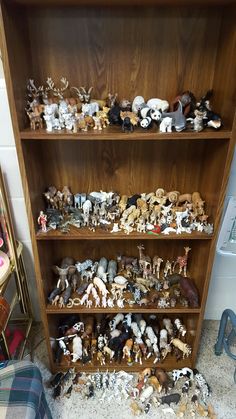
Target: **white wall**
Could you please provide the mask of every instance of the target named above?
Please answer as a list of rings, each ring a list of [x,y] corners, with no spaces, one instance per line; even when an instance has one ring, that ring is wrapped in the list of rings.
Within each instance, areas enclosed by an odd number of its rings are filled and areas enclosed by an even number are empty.
[[[219,319],[223,310],[226,308],[230,308],[236,312],[236,256],[227,256],[216,253],[213,266],[205,314],[205,318],[210,319]],[[231,196],[236,196],[236,150],[235,150],[226,195],[225,206]]]
[[[26,212],[21,181],[13,133],[12,129],[6,90],[4,79],[0,78],[0,163],[6,179],[8,191],[12,208],[17,238],[22,241],[25,247],[25,262],[28,275],[30,292],[36,318],[38,319],[39,313],[37,293],[35,283],[35,276],[32,250]],[[223,310],[226,308],[236,309],[236,258],[231,258],[226,256],[216,255],[213,268],[211,281],[205,315],[205,318],[212,319],[219,319]],[[226,200],[232,195],[236,196],[236,153],[235,153],[230,176]],[[0,62],[0,76],[3,74]]]

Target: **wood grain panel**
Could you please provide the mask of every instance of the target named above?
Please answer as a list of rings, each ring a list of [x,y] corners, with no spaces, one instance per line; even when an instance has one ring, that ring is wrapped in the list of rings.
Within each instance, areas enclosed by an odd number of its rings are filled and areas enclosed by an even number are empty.
[[[64,0],[5,0],[6,3],[11,4],[29,5],[34,6],[46,6],[50,5],[57,6],[71,6],[69,5],[78,6],[98,6],[102,5],[107,6],[124,6],[128,7],[133,6],[140,6],[144,7],[148,5],[165,6],[172,6],[177,4],[176,0],[145,0],[145,4],[143,0],[129,0],[129,2],[126,0]],[[195,5],[212,6],[224,6],[234,4],[234,0],[191,0],[191,6]],[[189,6],[189,0],[178,0],[178,5],[183,6]]]
[[[44,262],[41,266],[41,270],[45,295],[46,300],[49,293],[54,287],[57,281],[57,277],[52,273],[52,265],[60,265],[61,260],[66,256],[72,257],[77,261],[82,261],[88,258],[94,260],[98,260],[104,256],[110,259],[115,259],[120,254],[124,254],[127,256],[139,257],[139,253],[137,247],[142,242],[141,240],[109,241],[98,240],[94,241],[90,240],[82,243],[77,242],[72,245],[70,241],[52,241],[48,243],[42,242],[38,244],[40,259]],[[184,247],[188,245],[191,249],[188,265],[189,276],[193,279],[199,291],[199,295],[201,300],[203,291],[207,266],[208,256],[211,242],[207,241],[194,241],[189,240],[167,241],[160,241],[150,240],[145,242],[145,253],[152,257],[156,255],[160,256],[164,261],[168,260],[172,261],[176,260],[177,256],[184,254]]]
[[[55,142],[47,141],[41,142],[27,141],[27,146],[24,142],[25,163],[29,180],[31,198],[34,216],[36,217],[40,208],[45,206],[42,195],[49,185],[53,184],[59,189],[68,184],[73,192],[90,192],[94,190],[116,191],[121,194],[130,194],[155,191],[159,187],[164,187],[167,191],[178,190],[183,193],[188,192],[200,191],[206,203],[206,207],[213,220],[215,216],[218,203],[219,184],[222,178],[228,143],[227,141],[215,140],[213,144],[208,144],[207,140],[201,140],[192,142],[187,140],[158,142],[151,141],[127,142],[120,141],[98,142],[94,141],[84,142],[68,141]],[[35,169],[32,172],[32,165]],[[217,172],[218,176],[213,175]]]
[[[106,97],[109,91],[118,92],[120,98],[124,97],[133,98],[138,94],[142,94],[145,98],[158,97],[170,99],[183,90],[189,89],[201,96],[207,89],[212,87],[218,34],[220,23],[220,15],[217,10],[189,9],[173,8],[169,9],[149,8],[131,10],[104,8],[53,8],[28,9],[28,27],[30,35],[30,49],[32,57],[32,77],[42,84],[50,74],[58,82],[63,74],[67,77],[72,85],[94,85],[94,97]]]

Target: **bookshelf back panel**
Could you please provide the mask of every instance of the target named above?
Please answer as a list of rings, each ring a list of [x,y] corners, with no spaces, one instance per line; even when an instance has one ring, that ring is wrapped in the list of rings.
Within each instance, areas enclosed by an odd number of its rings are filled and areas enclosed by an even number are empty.
[[[168,191],[178,190],[182,193],[191,193],[198,190],[206,202],[207,213],[214,219],[219,199],[219,189],[224,170],[225,159],[228,148],[228,141],[216,140],[212,142],[210,151],[207,140],[193,141],[189,140],[160,142],[156,141],[138,141],[137,143],[124,141],[115,141],[105,142],[101,141],[77,142],[68,140],[53,142],[49,141],[37,142],[27,140],[23,147],[33,213],[35,219],[40,209],[46,207],[43,198],[43,193],[49,185],[55,185],[59,190],[65,185],[70,187],[73,193],[82,192],[90,193],[94,190],[116,191],[121,194],[131,194],[156,191],[157,187],[162,187]]]
[[[119,254],[138,258],[139,254],[137,247],[140,243],[140,240],[130,240],[120,241],[110,240],[104,241],[94,240],[84,241],[82,246],[81,242],[67,241],[59,241],[42,242],[38,244],[40,260],[42,260],[41,270],[44,287],[45,297],[47,298],[48,295],[56,285],[57,278],[52,271],[52,266],[56,265],[60,266],[60,263],[63,258],[68,256],[72,257],[77,261],[82,261],[86,259],[98,260],[104,256],[109,259],[115,259]],[[167,260],[174,261],[180,255],[184,255],[184,247],[189,246],[191,249],[189,256],[188,267],[188,274],[195,282],[199,291],[200,299],[201,299],[204,287],[208,256],[209,256],[210,245],[209,241],[174,240],[161,242],[154,240],[144,241],[145,253],[151,257],[157,255],[161,257],[164,261],[162,269],[164,269],[164,264]],[[176,267],[176,272],[179,270]]]
[[[142,8],[120,7],[57,7],[41,6],[13,8],[7,4],[6,9],[6,34],[9,41],[10,64],[14,88],[19,124],[29,125],[24,115],[25,97],[23,90],[26,84],[26,77],[31,77],[39,84],[44,84],[48,76],[52,76],[58,84],[62,75],[68,78],[71,86],[94,86],[93,98],[106,98],[109,91],[118,92],[120,99],[124,97],[131,99],[140,94],[146,99],[156,97],[171,100],[178,94],[186,90],[194,91],[198,99],[211,87],[216,91],[213,101],[216,111],[221,112],[221,108],[230,128],[233,117],[232,104],[234,95],[226,71],[222,82],[227,90],[227,95],[222,95],[222,88],[218,85],[219,81],[218,73],[214,71],[218,59],[222,64],[233,56],[234,46],[232,11],[228,6],[224,12],[224,17],[227,22],[227,30],[221,25],[223,12],[221,8],[203,7],[149,7]],[[227,51],[222,54],[218,47],[223,39],[227,41]],[[16,17],[15,10],[21,17]],[[235,66],[230,71],[232,76]],[[22,69],[22,56],[24,63]]]

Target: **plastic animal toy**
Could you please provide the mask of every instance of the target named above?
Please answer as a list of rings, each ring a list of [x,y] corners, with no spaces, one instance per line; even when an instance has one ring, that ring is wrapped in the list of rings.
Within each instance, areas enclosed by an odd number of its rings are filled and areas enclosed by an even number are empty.
[[[159,128],[160,132],[172,132],[173,119],[170,117],[167,117],[163,118],[160,124]]]
[[[140,397],[140,401],[143,403],[150,398],[154,391],[153,386],[152,387],[151,385],[147,387],[141,392]]]
[[[115,330],[118,324],[124,320],[124,315],[121,313],[119,313],[109,322],[109,326],[111,331]]]
[[[199,132],[201,132],[204,128],[204,121],[203,123],[205,116],[206,118],[206,112],[203,112],[197,109],[196,108],[194,112],[195,118],[193,120],[193,127],[194,131]]]
[[[161,397],[161,403],[164,404],[168,404],[170,406],[171,402],[172,403],[178,404],[180,400],[181,396],[179,393],[172,393],[172,394]]]
[[[182,95],[177,96],[171,103],[170,108],[170,112],[174,111],[178,108],[179,102],[179,100],[182,104],[183,108],[183,112],[186,117],[193,109],[196,105],[196,99],[192,92],[188,91],[186,91],[182,93]]]
[[[169,336],[171,339],[174,335],[174,329],[171,319],[167,318],[163,318],[163,322],[162,320],[163,325],[167,331],[169,335]]]
[[[123,360],[126,356],[128,359],[129,362],[131,358],[131,352],[133,347],[133,343],[134,343],[132,338],[130,339],[129,339],[125,342],[125,346],[123,348]]]
[[[166,394],[167,392],[167,391],[172,389],[174,384],[170,377],[168,375],[163,369],[159,368],[155,368],[154,370],[154,374],[157,378],[160,384],[165,391]]]
[[[109,359],[111,363],[112,361],[112,360],[115,354],[115,352],[111,350],[108,346],[104,346],[103,348],[103,352],[106,356],[107,353],[109,355]]]
[[[174,383],[175,382],[184,377],[188,377],[186,378],[193,380],[194,376],[193,374],[193,370],[187,367],[185,367],[181,369],[176,369],[172,370],[172,375]]]
[[[182,342],[180,339],[176,338],[175,338],[171,340],[171,344],[176,347],[183,352],[183,359],[190,356],[192,351],[190,346],[186,343]]]
[[[209,90],[200,100],[201,101],[196,104],[196,109],[202,112],[205,112],[204,122],[204,126],[212,127],[216,129],[220,128],[221,126],[221,119],[220,115],[217,114],[211,110],[211,107],[209,101],[211,98],[213,94],[213,90]]]
[[[116,105],[117,98],[118,94],[117,93],[113,94],[109,93],[106,101],[107,102],[107,106],[110,108],[114,106],[115,105]]]
[[[76,362],[77,360],[82,358],[82,339],[78,336],[77,336],[73,338],[73,347],[71,356],[72,355],[73,355],[72,362]]]
[[[167,112],[169,113],[163,112],[162,114],[162,118],[163,118],[167,117],[172,118],[172,124],[177,132],[179,132],[185,129],[186,125],[186,119],[183,113],[183,106],[181,102],[182,101],[179,101],[179,105],[177,110],[173,112]]]
[[[201,392],[202,398],[204,402],[205,404],[207,399],[210,396],[211,392],[210,386],[209,386],[204,377],[197,369],[194,369],[193,371],[195,382],[196,380],[197,385]]]
[[[161,392],[162,388],[162,387],[159,382],[156,376],[152,375],[152,376],[148,378],[148,384],[152,385],[153,388],[159,393]]]
[[[100,117],[96,116],[93,116],[94,124],[94,125],[93,129],[96,130],[102,130],[102,126]]]
[[[181,278],[180,281],[180,286],[181,294],[188,300],[190,307],[197,308],[199,305],[199,301],[197,288],[196,287],[192,280],[188,278]]]
[[[160,268],[163,261],[163,259],[157,256],[154,256],[152,262],[153,274],[157,276],[158,280],[160,276]]]
[[[118,105],[113,105],[115,106],[111,106],[108,115],[109,123],[112,124],[117,125],[121,125],[122,122],[120,114],[121,110],[121,107]]]
[[[123,122],[122,125],[122,131],[125,132],[125,131],[132,132],[134,128],[134,126],[136,126],[138,122],[138,118],[137,117],[134,113],[125,111],[127,112],[120,112],[120,116]]]
[[[165,112],[169,109],[169,105],[168,101],[156,98],[152,98],[147,101],[147,106],[155,110],[162,110],[160,111]]]
[[[161,354],[162,359],[164,360],[168,354],[169,353],[171,352],[171,345],[168,344],[167,337],[167,330],[165,329],[161,329],[160,332],[160,343],[159,343]]]
[[[53,270],[56,275],[59,275],[59,279],[57,283],[57,288],[60,288],[62,292],[63,291],[69,286],[68,277],[70,275],[74,274],[76,270],[76,267],[72,265],[73,266],[68,266],[64,268],[63,267],[61,268],[55,265],[55,266],[52,267]],[[62,266],[64,266],[63,263]]]
[[[192,249],[189,247],[184,247],[185,253],[185,255],[183,256],[178,256],[175,262],[174,261],[173,271],[178,263],[179,267],[179,274],[183,273],[181,272],[183,271],[185,278],[187,275],[187,264],[189,251]]]
[[[180,335],[180,336],[184,337],[185,336],[187,331],[185,326],[183,324],[180,319],[176,318],[174,321],[174,324],[178,331],[179,331]]]
[[[193,192],[192,197],[193,210],[195,211],[197,215],[204,215],[204,207],[205,201],[203,201],[201,197],[199,192]]]

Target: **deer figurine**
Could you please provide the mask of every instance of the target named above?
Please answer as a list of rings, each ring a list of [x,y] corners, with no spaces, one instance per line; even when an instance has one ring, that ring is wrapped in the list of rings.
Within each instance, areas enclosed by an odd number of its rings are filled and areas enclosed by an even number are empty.
[[[183,271],[185,278],[187,275],[187,268],[188,254],[191,249],[190,247],[184,247],[185,253],[185,255],[183,256],[178,256],[175,262],[174,261],[174,266],[173,271],[178,263],[179,266],[179,274],[183,273],[181,272]]]

